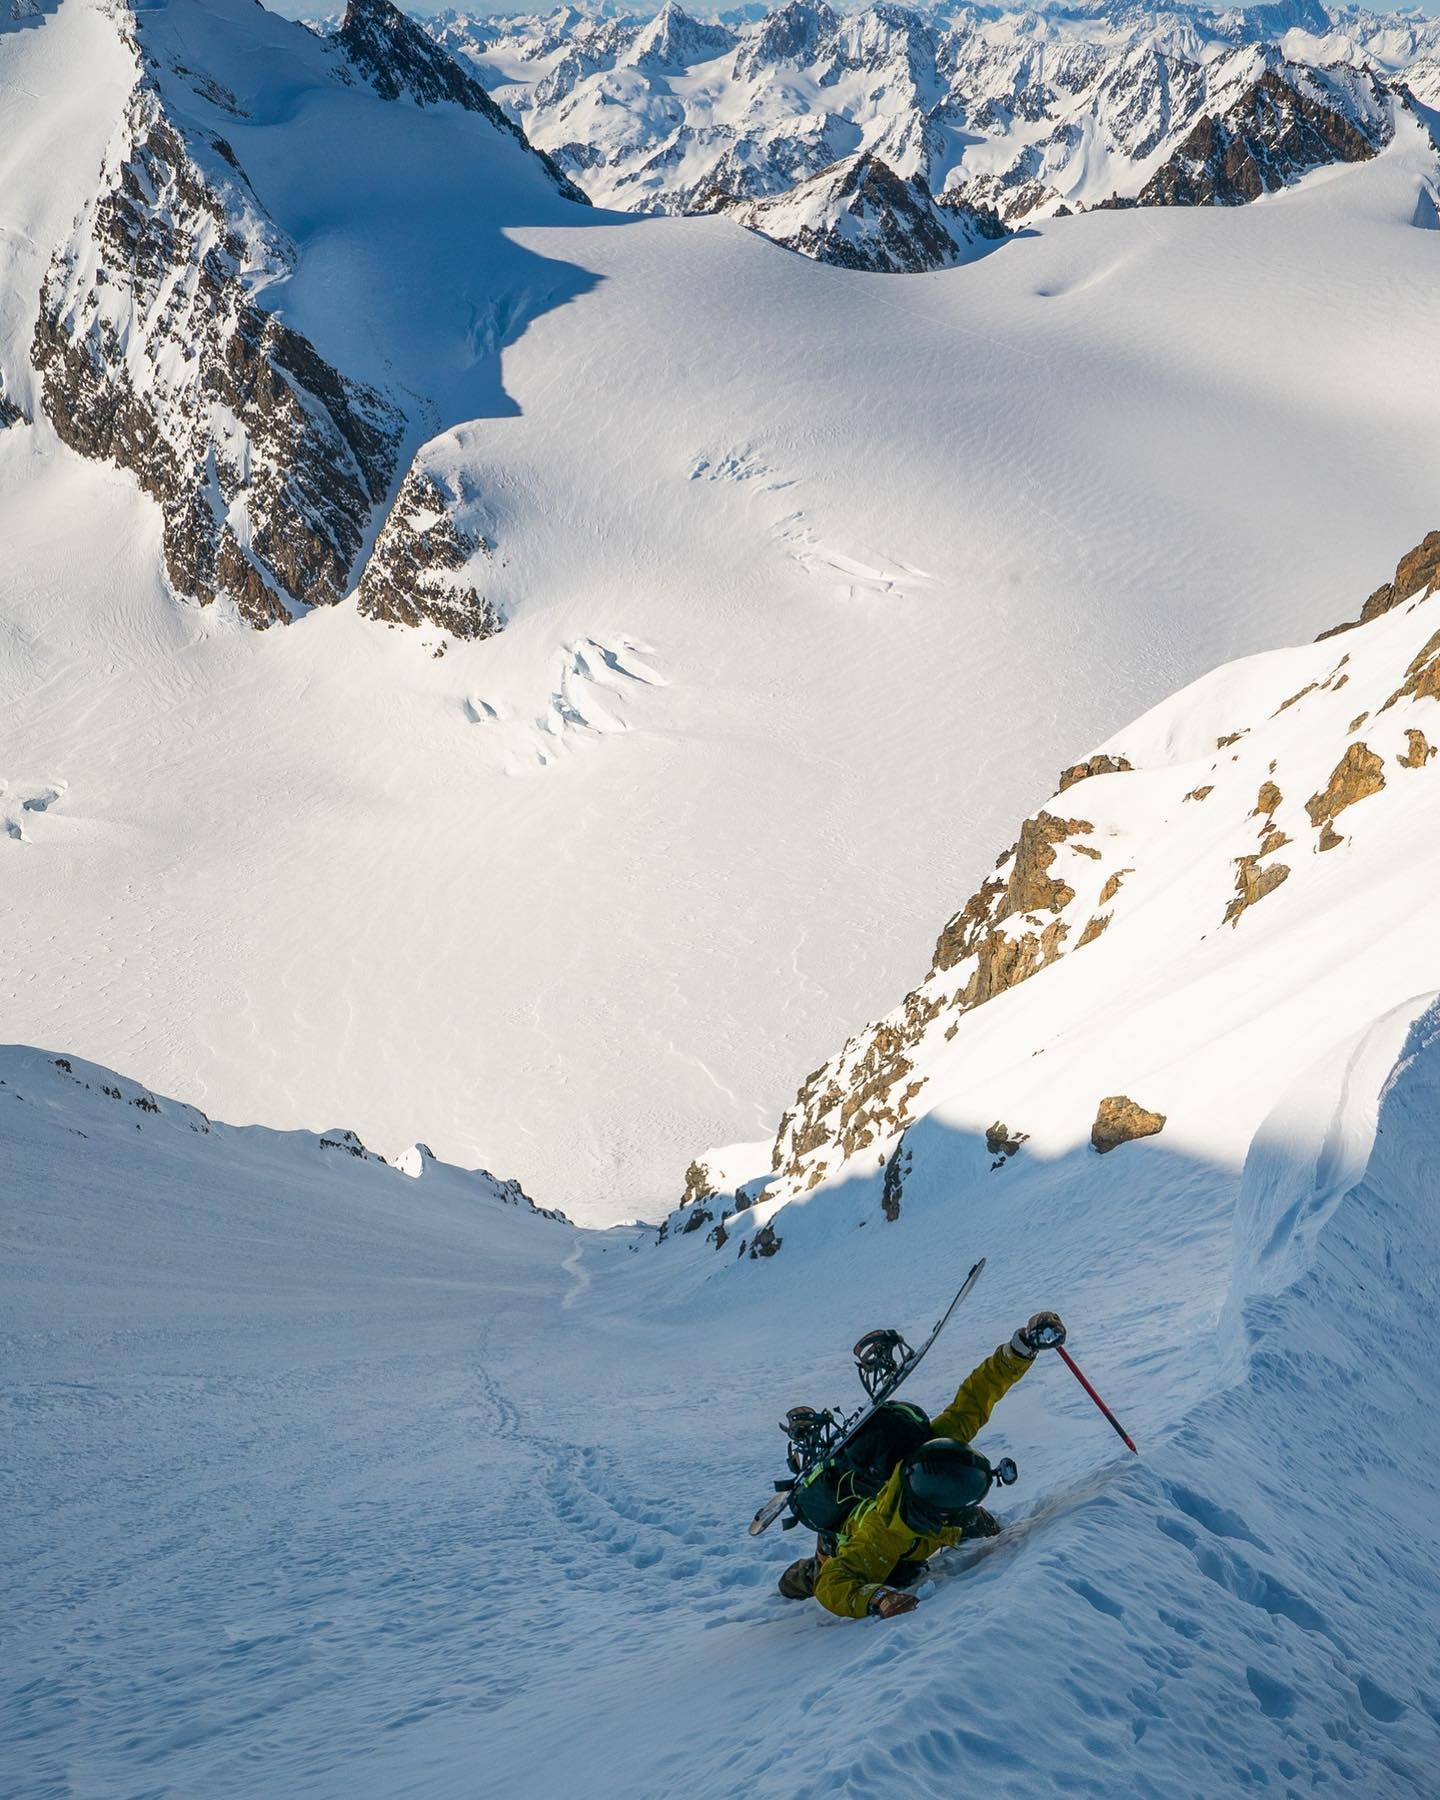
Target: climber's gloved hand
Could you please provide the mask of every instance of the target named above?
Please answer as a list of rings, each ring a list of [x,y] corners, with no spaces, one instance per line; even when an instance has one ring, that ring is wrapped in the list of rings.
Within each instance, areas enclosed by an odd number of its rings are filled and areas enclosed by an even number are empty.
[[[914,1594],[902,1591],[881,1588],[872,1595],[867,1610],[871,1616],[888,1619],[914,1610],[920,1602]]]
[[[1033,1315],[1028,1322],[1014,1333],[1010,1346],[1015,1353],[1026,1360],[1032,1359],[1038,1350],[1058,1347],[1065,1342],[1066,1329],[1059,1315],[1052,1311],[1044,1310]]]

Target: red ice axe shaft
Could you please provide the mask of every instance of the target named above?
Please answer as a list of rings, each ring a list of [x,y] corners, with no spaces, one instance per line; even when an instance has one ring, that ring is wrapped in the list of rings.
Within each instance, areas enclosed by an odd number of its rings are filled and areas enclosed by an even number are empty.
[[[1139,1454],[1136,1445],[1084,1375],[1074,1360],[1063,1346],[1056,1346],[1058,1353],[1088,1395],[1132,1453]]]

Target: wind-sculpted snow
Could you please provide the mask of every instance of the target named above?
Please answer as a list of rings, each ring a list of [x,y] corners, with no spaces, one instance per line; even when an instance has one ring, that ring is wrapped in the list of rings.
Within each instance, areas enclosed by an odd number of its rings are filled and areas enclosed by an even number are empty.
[[[1117,5],[1025,12],[926,14],[887,4],[838,13],[819,0],[793,0],[753,21],[706,27],[670,3],[652,21],[573,14],[498,20],[450,12],[430,22],[440,42],[472,65],[511,112],[599,204],[646,212],[736,210],[741,220],[818,259],[886,271],[939,266],[933,244],[856,262],[852,234],[834,232],[830,189],[858,156],[954,205],[994,210],[1007,224],[1107,203],[1200,204],[1251,199],[1320,165],[1374,153],[1391,135],[1391,109],[1408,80],[1426,102],[1440,66],[1440,25],[1417,18],[1300,7],[1138,9]],[[787,225],[771,232],[763,218],[778,206]]]

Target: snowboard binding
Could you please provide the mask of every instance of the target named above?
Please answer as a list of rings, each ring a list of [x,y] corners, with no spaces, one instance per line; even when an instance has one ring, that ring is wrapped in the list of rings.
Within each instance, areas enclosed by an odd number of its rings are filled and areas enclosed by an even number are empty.
[[[749,1526],[750,1535],[758,1536],[784,1514],[787,1529],[800,1521],[795,1502],[795,1491],[807,1483],[814,1484],[830,1459],[840,1457],[874,1419],[880,1407],[923,1358],[952,1315],[973,1288],[985,1265],[984,1258],[975,1263],[936,1325],[918,1348],[911,1348],[897,1331],[871,1331],[855,1347],[856,1366],[870,1403],[843,1417],[804,1406],[792,1408],[779,1426],[789,1440],[787,1454],[790,1476],[774,1481],[774,1493],[756,1512]]]
[[[803,1405],[790,1408],[779,1426],[788,1438],[787,1464],[796,1476],[829,1451],[835,1438],[836,1422],[829,1409],[822,1411]]]
[[[898,1384],[916,1358],[916,1353],[897,1330],[881,1328],[867,1333],[855,1344],[853,1351],[859,1378],[867,1394],[872,1400],[883,1391],[888,1391]]]

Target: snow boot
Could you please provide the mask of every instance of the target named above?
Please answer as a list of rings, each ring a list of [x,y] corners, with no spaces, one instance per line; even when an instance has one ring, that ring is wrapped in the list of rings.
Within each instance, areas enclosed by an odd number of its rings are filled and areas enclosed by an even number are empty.
[[[797,1561],[788,1566],[779,1578],[778,1589],[781,1595],[788,1599],[807,1599],[813,1597],[821,1565],[821,1560],[818,1554]]]

